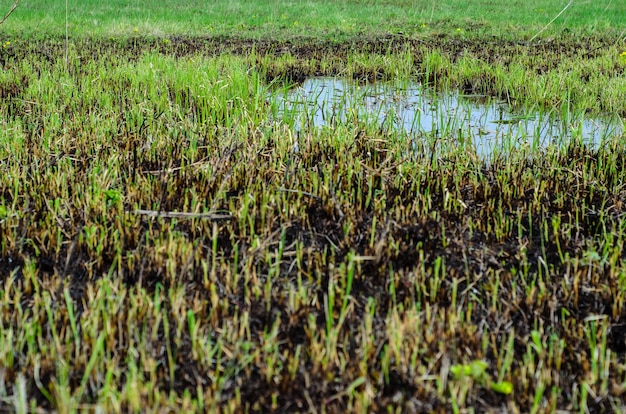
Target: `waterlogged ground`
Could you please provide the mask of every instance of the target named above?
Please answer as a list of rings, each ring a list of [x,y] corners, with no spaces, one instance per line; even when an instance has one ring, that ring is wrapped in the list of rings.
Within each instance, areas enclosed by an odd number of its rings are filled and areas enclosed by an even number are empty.
[[[626,146],[619,134],[595,149],[575,142],[540,148],[538,156],[522,147],[485,159],[461,146],[450,145],[438,153],[415,151],[415,143],[393,129],[355,122],[298,130],[278,121],[268,92],[314,75],[338,75],[363,81],[400,78],[463,91],[519,103],[562,105],[585,106],[593,120],[602,111],[623,116],[623,67],[613,58],[615,39],[561,39],[527,44],[484,39],[477,43],[452,36],[425,40],[361,39],[350,43],[274,42],[186,38],[76,41],[65,59],[62,41],[15,42],[0,54],[0,364],[0,408],[10,411],[51,410],[153,411],[416,412],[468,412],[621,411],[626,393],[626,268],[624,258]]]
[[[556,146],[564,146],[573,141],[577,141],[591,148],[597,148],[604,143],[622,135],[624,130],[621,118],[607,116],[595,118],[585,114],[555,113],[533,109],[514,109],[504,101],[491,99],[488,95],[463,95],[458,92],[450,91],[437,93],[413,81],[396,83],[384,82],[362,84],[341,78],[313,77],[305,80],[302,84],[287,91],[270,93],[269,99],[275,106],[274,119],[291,125],[298,133],[313,128],[332,127],[339,124],[354,123],[368,124],[397,135],[404,135],[413,142],[416,151],[430,149],[434,145],[462,146],[486,160],[492,159],[495,152],[505,154],[516,148],[525,146],[535,150]],[[437,139],[444,141],[438,144]]]

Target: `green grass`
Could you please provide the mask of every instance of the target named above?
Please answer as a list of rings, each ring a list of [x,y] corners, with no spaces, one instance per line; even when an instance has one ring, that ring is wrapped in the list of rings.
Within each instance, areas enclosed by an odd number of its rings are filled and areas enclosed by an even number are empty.
[[[421,37],[443,32],[457,32],[463,36],[501,36],[505,38],[528,39],[543,29],[567,5],[566,1],[545,0],[471,3],[459,0],[437,1],[270,1],[162,1],[158,2],[118,0],[104,3],[96,1],[70,2],[69,13],[69,31],[72,36],[130,36],[137,32],[147,36],[181,35],[202,36],[224,35],[257,38],[310,37],[339,40],[358,35],[378,36],[385,34],[401,34]],[[624,35],[621,18],[626,12],[626,6],[618,1],[603,0],[595,2],[574,2],[542,35],[549,37],[568,32],[606,36]],[[61,35],[65,33],[65,3],[61,1],[23,0],[15,13],[2,29],[7,35],[34,37]]]
[[[80,3],[70,14],[72,40],[64,49],[64,6],[24,1],[1,29],[11,41],[0,53],[0,411],[196,412],[381,412],[423,411],[488,412],[623,411],[626,392],[625,300],[626,152],[623,136],[612,137],[593,150],[574,140],[554,147],[516,146],[483,160],[464,136],[466,125],[411,137],[399,131],[354,118],[322,128],[294,129],[289,119],[277,116],[276,99],[298,78],[319,74],[366,80],[418,81],[430,87],[492,94],[541,113],[624,113],[624,67],[620,59],[618,2],[573,4],[534,44],[525,43],[565,6],[554,2],[519,3],[518,7],[469,9],[465,3],[293,2],[271,7],[266,3],[217,3],[204,15],[188,3],[154,6]],[[401,32],[409,37],[391,36],[375,43],[376,36]]]

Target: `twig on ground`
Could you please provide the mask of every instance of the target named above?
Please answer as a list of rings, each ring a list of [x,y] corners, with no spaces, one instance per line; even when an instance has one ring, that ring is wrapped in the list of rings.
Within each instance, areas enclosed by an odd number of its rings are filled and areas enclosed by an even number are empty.
[[[15,0],[15,1],[12,7],[9,11],[0,21],[0,25],[4,23],[10,15],[14,12],[17,7],[19,3],[19,0]]]
[[[565,10],[569,8],[573,2],[573,0],[570,0],[566,6],[546,25],[529,40],[529,44],[530,43],[538,36],[550,26],[559,16],[565,12]]]
[[[229,220],[233,219],[233,216],[229,214],[205,213],[174,212],[151,210],[135,209],[134,214],[140,215],[144,215],[150,217],[177,218],[192,219],[194,218],[205,219],[213,221],[222,221]]]

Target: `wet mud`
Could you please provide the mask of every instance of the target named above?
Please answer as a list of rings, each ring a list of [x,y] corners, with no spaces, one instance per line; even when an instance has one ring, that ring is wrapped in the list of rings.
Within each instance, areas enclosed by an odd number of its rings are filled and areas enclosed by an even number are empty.
[[[271,302],[245,295],[245,286],[225,294],[224,301],[217,310],[205,302],[198,315],[199,319],[218,311],[222,322],[248,311],[252,344],[261,344],[263,336],[279,320],[280,353],[292,354],[300,345],[307,349],[312,337],[309,322],[312,316],[320,329],[327,322],[322,304],[336,264],[345,263],[350,254],[369,258],[358,267],[351,290],[353,308],[340,332],[347,360],[343,371],[317,371],[312,356],[304,358],[295,376],[269,382],[262,374],[262,362],[247,366],[222,389],[223,402],[234,399],[236,391],[247,409],[299,412],[324,405],[328,412],[345,412],[349,396],[333,397],[363,374],[374,387],[372,410],[383,410],[389,403],[410,411],[449,412],[450,402],[399,365],[393,365],[387,380],[381,378],[380,356],[372,355],[366,374],[361,371],[357,334],[370,300],[377,304],[373,324],[384,333],[386,317],[399,307],[410,308],[417,302],[444,318],[438,322],[424,320],[414,339],[421,350],[419,362],[439,373],[448,359],[455,360],[468,352],[492,362],[498,358],[496,347],[483,352],[475,328],[483,326],[494,345],[504,346],[505,337],[514,331],[514,348],[523,354],[531,330],[538,327],[564,340],[567,345],[554,386],[563,391],[555,395],[557,407],[569,407],[572,380],[589,374],[587,338],[580,336],[580,327],[589,316],[600,315],[608,321],[607,347],[619,362],[625,359],[624,327],[626,312],[620,300],[620,282],[611,275],[608,263],[588,262],[575,269],[559,260],[564,255],[583,258],[586,250],[609,232],[618,231],[624,209],[612,192],[594,189],[591,185],[578,185],[575,192],[567,193],[563,188],[574,188],[577,174],[604,161],[601,155],[573,147],[558,164],[573,173],[551,176],[538,163],[521,166],[519,172],[542,175],[547,187],[541,194],[541,206],[533,207],[536,189],[524,186],[515,197],[506,189],[520,184],[503,181],[498,172],[505,165],[497,163],[477,173],[478,181],[461,180],[458,188],[466,206],[461,213],[446,211],[444,182],[455,171],[452,160],[449,173],[434,173],[427,184],[433,193],[430,216],[398,214],[420,196],[401,185],[388,184],[380,197],[388,200],[387,214],[373,209],[337,204],[331,192],[303,201],[305,214],[288,218],[276,217],[268,228],[257,228],[270,244],[284,230],[285,257],[291,257],[297,244],[306,252],[299,267],[285,260],[274,283]],[[210,257],[212,230],[198,231],[199,223],[183,222],[172,226],[143,219],[124,229],[120,241],[126,253],[141,252],[140,268],[114,264],[116,244],[105,245],[99,257],[75,239],[67,240],[66,247],[56,254],[38,253],[27,245],[0,258],[0,277],[4,282],[12,276],[17,284],[25,281],[21,270],[26,260],[35,260],[41,281],[55,280],[57,296],[68,284],[79,318],[85,307],[85,291],[114,266],[128,288],[144,288],[152,295],[159,284],[166,290],[182,284],[187,298],[209,297],[212,291],[203,281],[201,262],[176,268],[177,279],[166,276],[164,259],[147,240],[158,238],[161,232],[180,232],[196,239],[201,257]],[[149,353],[162,364],[156,386],[180,394],[211,386],[212,368],[201,367],[192,359],[190,342],[177,344],[174,382],[166,368],[166,336],[161,332]],[[233,221],[217,224],[217,248],[221,259],[216,268],[216,281],[228,278],[234,262],[253,263],[261,280],[272,272],[272,266]],[[524,411],[532,404],[533,384],[514,381],[524,364],[516,359],[512,367],[515,395],[506,397],[490,391],[479,392],[467,401],[478,410],[489,410],[513,402]],[[382,150],[378,144],[357,144],[355,151],[373,170],[357,181],[340,183],[341,168],[330,179],[337,184],[336,192],[347,193],[369,182],[393,181],[392,176],[378,172],[385,160],[371,153]],[[498,216],[484,206],[497,199],[507,211],[528,210],[529,214],[503,237],[497,237],[487,229]],[[301,155],[300,169],[329,172],[321,166],[345,161],[331,148],[317,148]],[[308,302],[293,313],[284,294],[302,276],[313,279],[307,288]],[[34,204],[31,213],[17,224],[19,234],[35,239],[43,229],[37,223],[48,213]],[[229,188],[230,202],[237,204],[254,171],[264,171],[261,162],[247,166],[248,173],[240,172]],[[209,193],[215,191],[182,171],[167,179],[174,188],[192,188]],[[573,237],[565,237],[544,228],[555,217],[571,222],[573,213],[579,215]],[[427,287],[437,260],[445,262],[446,276],[434,297]],[[515,273],[525,268],[529,278],[543,286],[526,296]],[[471,301],[474,307],[470,322],[458,325],[446,321]],[[175,194],[162,196],[162,209],[169,212],[183,209]],[[34,369],[25,359],[8,370],[8,380]],[[42,355],[42,378],[54,376],[54,365]],[[122,362],[130,357],[122,345],[125,332],[120,332],[121,345],[112,350]],[[31,383],[29,391],[43,407],[53,408]],[[490,303],[494,280],[499,282],[497,311]],[[77,388],[83,372],[79,364],[72,373],[71,386]],[[264,179],[266,188],[275,188],[282,178],[269,174]],[[81,234],[81,222],[68,222],[67,234]],[[173,165],[169,160],[159,165],[144,161],[140,171]],[[579,210],[581,204],[606,207],[600,213]],[[596,410],[610,409],[610,398],[593,403]],[[387,339],[382,335],[373,338],[373,348],[381,349]],[[126,317],[122,313],[109,315],[114,326]],[[617,372],[611,370],[609,381],[618,385]],[[31,306],[26,291],[21,300],[24,308]],[[343,226],[350,220],[354,229],[346,234]],[[332,261],[321,259],[324,251],[332,255]],[[165,300],[163,306],[173,313],[172,304]],[[452,304],[453,290],[458,291],[457,302]],[[237,150],[232,158],[247,158]],[[5,313],[5,322],[18,323]],[[611,188],[611,177],[601,184]],[[224,363],[239,364],[236,357]],[[232,244],[238,244],[237,260]],[[567,310],[567,320],[559,318]],[[435,357],[441,351],[446,359]]]
[[[378,37],[365,36],[345,41],[326,41],[298,38],[283,41],[229,37],[210,37],[206,38],[177,36],[164,39],[135,38],[125,39],[78,39],[72,41],[72,48],[81,60],[104,58],[111,55],[118,55],[131,60],[148,52],[157,52],[181,57],[192,55],[213,56],[226,53],[245,55],[253,53],[259,56],[278,56],[289,55],[306,64],[294,63],[292,67],[269,69],[267,75],[269,80],[281,77],[298,83],[311,76],[330,76],[338,74],[343,68],[339,63],[354,53],[381,54],[411,52],[417,64],[425,52],[438,51],[453,62],[462,57],[471,56],[488,63],[508,65],[521,55],[526,57],[526,63],[540,75],[574,59],[594,59],[617,42],[611,38],[593,37],[582,39],[568,36],[534,41],[513,41],[496,38],[485,38],[467,39],[444,34],[438,34],[433,36],[420,38],[408,38],[401,35],[386,35]],[[42,60],[52,62],[63,57],[65,52],[64,39],[45,39],[17,43],[0,54],[0,64],[5,65],[7,61],[37,54]],[[383,79],[390,75],[380,71],[365,71],[354,75],[356,79],[369,80]],[[321,60],[339,61],[337,67],[325,65],[323,70],[319,64]],[[624,71],[617,61],[613,70]]]

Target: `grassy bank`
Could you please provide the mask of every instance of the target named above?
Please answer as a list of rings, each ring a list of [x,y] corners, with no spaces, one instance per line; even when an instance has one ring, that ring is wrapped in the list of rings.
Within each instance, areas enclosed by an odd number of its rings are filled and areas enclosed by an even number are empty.
[[[323,128],[299,129],[277,114],[277,95],[284,96],[286,87],[313,75],[338,75],[361,81],[416,80],[437,88],[495,95],[519,107],[624,115],[625,85],[618,30],[612,18],[621,5],[574,4],[534,42],[527,41],[545,25],[538,11],[505,9],[471,36],[464,31],[480,18],[460,3],[292,2],[282,8],[289,22],[297,15],[301,28],[280,27],[264,3],[217,2],[211,19],[221,36],[186,36],[204,32],[207,15],[193,12],[199,5],[180,2],[114,14],[130,5],[78,6],[69,17],[99,20],[96,29],[72,22],[73,36],[66,50],[61,22],[36,35],[33,28],[65,10],[25,0],[2,33],[21,33],[0,51],[0,409],[9,411],[202,412],[282,411],[289,412],[488,412],[620,411],[626,390],[624,215],[626,196],[623,184],[626,148],[620,135],[591,150],[577,141],[545,148],[518,146],[484,161],[462,137],[465,130],[413,137],[355,119]],[[408,7],[428,24],[440,25],[442,36],[432,36],[404,21]],[[364,24],[363,28],[337,29],[338,10]],[[553,18],[566,5],[553,2],[533,2]],[[238,17],[246,21],[263,15],[263,25],[237,29]],[[504,23],[508,12],[517,17],[517,23]],[[479,10],[488,21],[488,4]],[[585,20],[574,13],[585,9]]]

